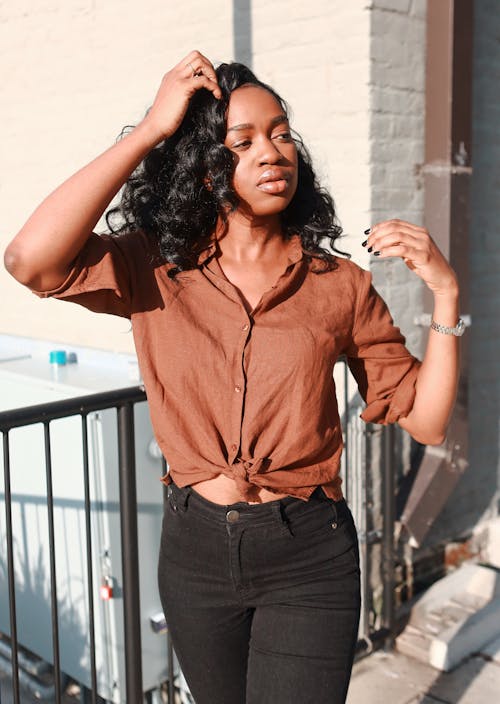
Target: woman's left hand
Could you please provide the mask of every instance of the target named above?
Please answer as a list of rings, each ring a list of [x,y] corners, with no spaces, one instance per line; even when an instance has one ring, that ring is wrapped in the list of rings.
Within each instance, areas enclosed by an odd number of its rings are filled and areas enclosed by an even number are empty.
[[[366,241],[362,245],[367,247],[369,251],[379,258],[394,257],[401,257],[408,268],[421,278],[435,295],[443,295],[456,294],[458,290],[458,284],[456,274],[429,234],[426,229],[398,219],[393,219],[376,224],[372,227]]]

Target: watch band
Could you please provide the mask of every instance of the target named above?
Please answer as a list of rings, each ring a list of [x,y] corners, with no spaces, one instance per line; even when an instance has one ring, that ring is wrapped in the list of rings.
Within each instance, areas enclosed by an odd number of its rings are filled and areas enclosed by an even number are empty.
[[[432,320],[430,327],[437,332],[448,335],[453,335],[458,337],[463,335],[465,328],[465,322],[460,317],[457,324],[455,327],[444,326]]]

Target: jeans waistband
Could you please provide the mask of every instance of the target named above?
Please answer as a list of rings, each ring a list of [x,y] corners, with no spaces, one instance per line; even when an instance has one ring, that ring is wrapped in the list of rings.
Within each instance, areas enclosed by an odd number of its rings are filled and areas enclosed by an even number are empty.
[[[335,501],[327,497],[322,488],[317,486],[307,501],[290,496],[262,503],[250,504],[244,501],[223,505],[212,502],[202,496],[190,486],[180,488],[173,482],[167,486],[167,499],[175,510],[185,511],[189,507],[195,509],[197,513],[202,514],[205,518],[221,524],[226,524],[233,518],[246,525],[261,525],[267,523],[286,523],[295,517],[305,514],[322,504],[330,505],[336,518],[341,518],[344,514],[349,513],[345,500]]]

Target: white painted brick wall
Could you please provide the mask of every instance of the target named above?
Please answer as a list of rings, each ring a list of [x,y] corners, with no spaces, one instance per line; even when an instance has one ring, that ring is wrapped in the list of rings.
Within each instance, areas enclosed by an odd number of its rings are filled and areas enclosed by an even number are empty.
[[[181,3],[147,0],[139,5],[133,0],[26,0],[1,5],[0,40],[5,78],[0,81],[1,121],[4,180],[0,193],[3,222],[0,244],[3,248],[46,194],[112,143],[124,125],[139,121],[153,98],[164,72],[195,46],[216,62],[233,59],[233,23],[240,37],[246,30],[242,1],[233,22],[232,1],[220,0],[211,3],[189,0]],[[354,235],[342,244],[359,261],[368,262],[360,243],[370,217],[369,73],[370,51],[370,13],[364,0],[312,0],[306,3],[301,0],[252,0],[251,7],[254,68],[258,76],[274,85],[292,107],[295,125],[311,149],[324,182],[332,190],[345,231]],[[125,351],[133,350],[127,321],[92,314],[79,307],[55,301],[41,302],[0,271],[0,294],[10,302],[0,321],[0,331]]]
[[[1,251],[42,199],[66,178],[112,144],[124,125],[138,122],[152,101],[163,74],[192,48],[198,48],[217,62],[232,57],[232,20],[231,3],[220,0],[215,11],[212,3],[197,2],[167,3],[162,0],[146,0],[139,5],[135,0],[25,0],[1,4],[0,43],[2,47],[2,79],[0,83],[2,158],[3,179],[0,193],[2,216]],[[10,304],[2,308],[0,327],[1,332],[45,338],[121,351],[132,351],[133,345],[128,322],[115,317],[94,315],[80,307],[56,301],[40,301],[13,281],[2,268],[0,272],[0,296]]]

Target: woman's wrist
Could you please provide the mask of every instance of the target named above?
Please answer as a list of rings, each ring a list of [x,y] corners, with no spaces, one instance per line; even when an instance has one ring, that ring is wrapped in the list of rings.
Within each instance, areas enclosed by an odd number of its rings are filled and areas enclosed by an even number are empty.
[[[445,280],[441,280],[439,286],[434,285],[431,289],[435,300],[445,299],[446,300],[458,300],[460,291],[459,290],[459,284],[455,272],[451,270]]]
[[[454,291],[445,292],[434,295],[434,301],[433,320],[437,323],[441,325],[453,327],[457,325],[459,316],[459,293],[458,288]]]
[[[133,135],[142,142],[146,151],[149,151],[155,147],[167,137],[161,135],[153,123],[145,117],[134,129],[129,135]]]

